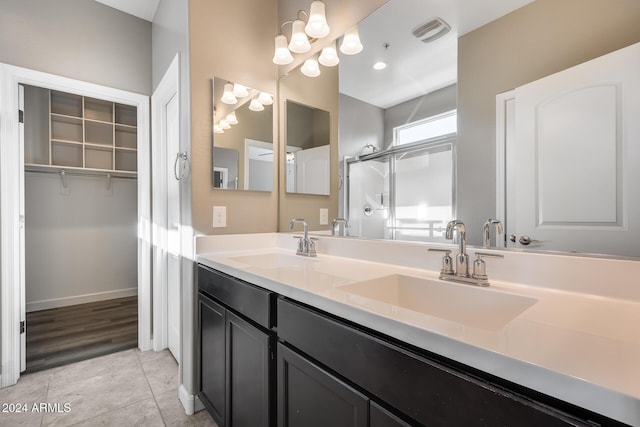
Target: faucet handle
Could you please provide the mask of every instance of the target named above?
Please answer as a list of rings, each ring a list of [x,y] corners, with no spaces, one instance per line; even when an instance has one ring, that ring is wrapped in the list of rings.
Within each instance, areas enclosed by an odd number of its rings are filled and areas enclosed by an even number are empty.
[[[483,252],[475,252],[476,257],[473,268],[473,273],[472,277],[476,279],[483,280],[488,280],[488,277],[486,273],[486,263],[482,258],[488,257],[497,258],[504,258],[504,256],[500,254],[487,253]]]
[[[451,249],[429,248],[428,251],[439,252],[443,252],[445,253],[442,259],[441,271],[440,272],[441,274],[450,275],[454,274],[453,265],[453,261],[451,257],[450,258]]]

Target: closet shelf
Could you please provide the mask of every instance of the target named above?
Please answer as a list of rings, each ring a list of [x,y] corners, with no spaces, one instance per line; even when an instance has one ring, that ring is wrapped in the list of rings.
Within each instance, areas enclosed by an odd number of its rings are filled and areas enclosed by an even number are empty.
[[[50,165],[30,164],[25,164],[24,167],[25,172],[31,172],[55,174],[59,174],[64,170],[66,175],[79,175],[90,176],[107,177],[108,174],[113,178],[137,178],[137,172],[133,171],[107,170],[76,167]]]

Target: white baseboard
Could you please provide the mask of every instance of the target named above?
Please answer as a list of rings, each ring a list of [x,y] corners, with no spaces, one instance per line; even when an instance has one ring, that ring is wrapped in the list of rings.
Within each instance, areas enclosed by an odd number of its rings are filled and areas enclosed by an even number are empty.
[[[204,409],[204,407],[197,397],[187,391],[183,384],[181,384],[178,391],[179,397],[182,404],[187,415],[193,415],[196,411],[196,399],[198,403]]]
[[[26,303],[26,312],[31,312],[66,306],[102,301],[111,299],[128,297],[138,295],[138,287],[134,288],[130,288],[82,295],[46,300],[36,301]]]

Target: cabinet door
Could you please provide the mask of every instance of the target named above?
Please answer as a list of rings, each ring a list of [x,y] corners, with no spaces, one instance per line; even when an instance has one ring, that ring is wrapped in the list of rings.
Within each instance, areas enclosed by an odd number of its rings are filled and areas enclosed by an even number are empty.
[[[205,405],[210,413],[219,425],[224,425],[225,413],[225,318],[226,310],[220,305],[199,293],[199,307],[198,311],[200,352],[199,356],[200,364],[200,384],[198,396]]]
[[[269,402],[270,389],[271,385],[270,376],[272,337],[231,312],[227,310],[226,319],[227,373],[227,410],[226,427],[256,427],[269,425],[271,413]]]
[[[277,374],[278,398],[278,426],[286,427],[368,426],[368,399],[363,395],[329,373],[286,347],[278,342]]]
[[[374,402],[370,402],[370,422],[369,427],[410,427],[410,425],[380,406]]]

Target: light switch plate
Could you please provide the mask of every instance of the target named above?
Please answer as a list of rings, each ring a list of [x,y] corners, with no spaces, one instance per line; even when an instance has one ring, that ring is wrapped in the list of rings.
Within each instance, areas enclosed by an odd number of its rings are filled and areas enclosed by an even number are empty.
[[[328,209],[326,208],[322,208],[320,209],[320,213],[319,224],[322,225],[328,225]]]
[[[213,206],[213,227],[215,228],[219,228],[226,227],[226,206]]]

